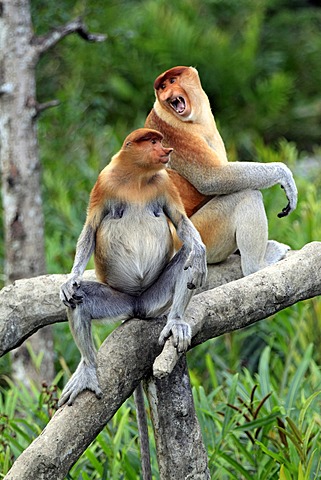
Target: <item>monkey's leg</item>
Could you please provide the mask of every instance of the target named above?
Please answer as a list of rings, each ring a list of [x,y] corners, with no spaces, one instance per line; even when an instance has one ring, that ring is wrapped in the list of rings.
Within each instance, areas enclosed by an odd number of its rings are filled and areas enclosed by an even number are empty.
[[[93,319],[102,319],[123,320],[133,316],[135,299],[128,295],[114,290],[108,286],[97,282],[82,282],[77,290],[76,302],[74,308],[68,308],[67,312],[71,331],[76,344],[81,354],[81,360],[75,372],[64,388],[58,405],[61,406],[65,403],[72,404],[81,391],[88,389],[94,392],[99,399],[102,394],[97,377],[96,358],[96,352],[93,341],[91,323]]]
[[[167,310],[167,323],[160,335],[159,341],[162,345],[171,334],[173,335],[174,344],[180,352],[186,351],[191,342],[191,331],[190,327],[183,319],[184,314],[188,304],[193,294],[193,290],[187,287],[191,284],[192,274],[191,268],[184,269],[185,264],[189,253],[188,249],[183,245],[166,267],[156,282],[137,299],[136,316],[143,318],[154,318],[164,314]]]
[[[237,206],[234,213],[236,230],[236,243],[241,255],[241,266],[244,275],[248,275],[257,271],[263,268],[267,265],[265,261],[265,255],[268,239],[268,224],[261,192],[257,191],[246,191],[241,201]]]
[[[159,343],[164,344],[167,338],[172,334],[174,345],[177,348],[178,352],[185,352],[190,345],[192,336],[190,325],[183,320],[185,311],[193,295],[194,291],[186,286],[190,283],[190,273],[188,269],[180,274],[179,273],[176,281],[174,294],[173,298],[173,302],[167,317],[167,322],[159,337]]]
[[[289,248],[288,246],[274,241],[268,241],[268,225],[261,193],[255,190],[246,190],[232,194],[215,197],[192,216],[191,220],[200,233],[206,247],[208,263],[217,263],[223,261],[238,248],[241,254],[241,265],[244,276],[255,272],[270,264],[275,263],[284,257]]]

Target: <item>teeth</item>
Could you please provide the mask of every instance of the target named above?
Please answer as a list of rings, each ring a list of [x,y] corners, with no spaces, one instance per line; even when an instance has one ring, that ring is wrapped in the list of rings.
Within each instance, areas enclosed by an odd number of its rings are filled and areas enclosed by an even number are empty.
[[[171,107],[178,113],[180,114],[184,111],[186,107],[184,98],[180,96],[177,96],[171,101],[170,102]]]

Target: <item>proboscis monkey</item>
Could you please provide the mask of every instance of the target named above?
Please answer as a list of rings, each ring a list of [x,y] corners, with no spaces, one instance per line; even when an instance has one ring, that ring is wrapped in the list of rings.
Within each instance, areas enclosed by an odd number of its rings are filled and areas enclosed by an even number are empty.
[[[77,395],[85,389],[92,390],[98,398],[102,394],[96,373],[96,355],[91,332],[91,323],[93,319],[125,320],[131,318],[153,318],[166,314],[167,322],[159,338],[161,345],[171,334],[179,352],[183,352],[188,348],[191,338],[190,326],[182,319],[194,289],[203,283],[207,273],[205,248],[199,234],[186,214],[178,193],[165,168],[173,148],[162,147],[162,134],[154,130],[144,128],[133,131],[125,140],[121,149],[101,172],[91,192],[86,221],[78,241],[74,263],[68,280],[61,288],[60,298],[68,308],[68,317],[72,334],[81,354],[81,360],[75,372],[63,390],[59,405],[72,404]],[[81,277],[93,252],[94,254],[96,275],[99,282],[82,281]],[[173,241],[169,221],[173,224],[182,243],[180,250],[174,254]]]
[[[145,127],[154,128],[163,133],[165,145],[169,144],[174,150],[169,163],[168,173],[178,189],[187,214],[199,232],[206,246],[208,263],[216,263],[224,260],[239,248],[243,273],[247,275],[276,262],[284,257],[289,247],[275,241],[268,241],[268,226],[262,196],[259,190],[279,184],[283,187],[289,203],[278,216],[286,216],[297,207],[297,190],[291,171],[284,163],[228,162],[223,141],[217,129],[208,98],[201,85],[197,70],[192,67],[178,66],[166,71],[157,77],[154,84],[156,99],[154,106],[146,120]]]

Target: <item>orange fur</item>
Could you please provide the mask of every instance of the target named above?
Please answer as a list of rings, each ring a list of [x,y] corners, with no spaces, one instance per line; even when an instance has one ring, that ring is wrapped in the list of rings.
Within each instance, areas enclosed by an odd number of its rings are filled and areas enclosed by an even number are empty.
[[[151,141],[154,140],[161,142],[163,137],[158,131],[151,129],[143,128],[134,131],[126,138],[120,151],[114,156],[109,164],[101,172],[91,192],[88,211],[88,219],[94,221],[95,215],[101,212],[104,204],[109,198],[119,199],[130,202],[139,203],[147,203],[157,197],[165,196],[183,214],[185,214],[184,207],[176,185],[171,181],[168,173],[165,168],[172,149],[159,146],[158,149],[153,148]],[[164,160],[160,159],[163,154]]]
[[[146,119],[145,126],[156,129],[164,135],[164,144],[173,146],[174,150],[171,156],[169,174],[179,191],[187,214],[191,216],[213,197],[201,194],[184,176],[184,169],[194,169],[196,175],[198,170],[224,165],[227,161],[224,145],[216,126],[207,97],[201,86],[198,74],[194,68],[180,66],[166,71],[156,79],[154,84],[156,96],[154,107]],[[185,109],[183,113],[179,113],[172,108],[171,102],[184,97]]]

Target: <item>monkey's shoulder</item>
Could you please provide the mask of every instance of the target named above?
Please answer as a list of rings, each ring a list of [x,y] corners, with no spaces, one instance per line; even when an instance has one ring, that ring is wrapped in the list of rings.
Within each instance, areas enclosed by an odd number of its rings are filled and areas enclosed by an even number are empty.
[[[163,195],[170,187],[171,182],[168,174],[165,169],[155,173],[138,175],[133,172],[126,169],[112,168],[108,166],[101,172],[91,193],[90,200],[92,206],[99,204],[103,201],[107,200],[111,198],[122,199],[129,202],[147,203]]]

